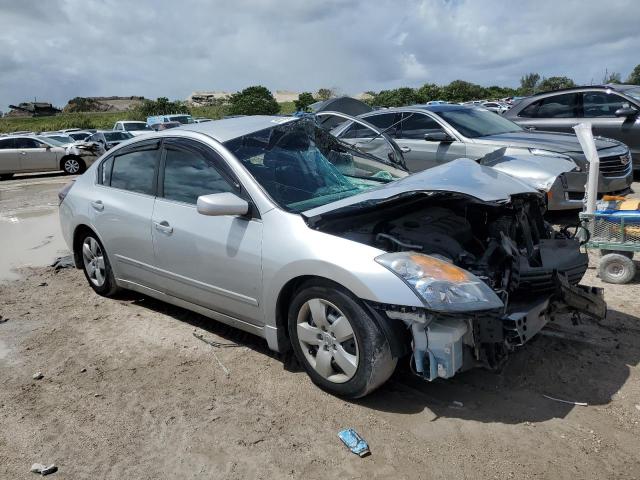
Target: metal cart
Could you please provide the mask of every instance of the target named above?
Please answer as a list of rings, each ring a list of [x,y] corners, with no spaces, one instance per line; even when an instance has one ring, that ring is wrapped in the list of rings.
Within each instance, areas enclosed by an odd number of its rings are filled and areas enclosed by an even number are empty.
[[[608,283],[621,284],[627,283],[635,277],[636,271],[636,266],[632,259],[635,252],[640,252],[640,215],[630,213],[626,215],[624,211],[619,211],[615,213],[580,213],[581,226],[585,229],[586,248],[600,250],[602,256],[599,263],[598,272],[601,280]]]

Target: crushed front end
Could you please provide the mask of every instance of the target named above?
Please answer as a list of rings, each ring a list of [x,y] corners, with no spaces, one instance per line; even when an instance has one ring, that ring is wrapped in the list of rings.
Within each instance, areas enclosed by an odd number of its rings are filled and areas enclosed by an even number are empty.
[[[530,193],[512,196],[508,202],[484,202],[462,194],[447,192],[425,192],[393,200],[345,216],[327,217],[319,222],[316,228],[362,243],[374,246],[386,252],[376,260],[397,275],[424,300],[424,308],[374,304],[368,305],[388,322],[403,327],[396,330],[409,347],[415,372],[429,380],[451,377],[460,371],[475,367],[497,368],[505,361],[510,351],[525,344],[550,321],[560,314],[586,315],[601,319],[607,313],[601,289],[578,285],[588,266],[588,256],[580,250],[578,241],[552,229],[543,219],[543,200],[539,195]]]

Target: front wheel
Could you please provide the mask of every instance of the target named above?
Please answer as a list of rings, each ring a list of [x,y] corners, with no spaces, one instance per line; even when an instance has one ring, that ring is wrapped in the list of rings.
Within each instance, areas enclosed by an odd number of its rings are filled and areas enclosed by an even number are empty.
[[[118,291],[112,269],[104,247],[95,234],[92,232],[85,235],[81,244],[81,251],[83,270],[86,278],[93,290],[100,295],[110,297]]]
[[[394,371],[397,361],[391,354],[389,344],[386,338],[355,297],[342,288],[319,282],[306,283],[298,292],[290,305],[288,323],[290,337],[295,354],[314,383],[330,393],[350,398],[358,398],[366,395],[384,383]]]
[[[64,172],[70,175],[80,174],[84,172],[86,168],[84,161],[82,159],[75,157],[68,157],[63,160],[62,164],[62,168]]]

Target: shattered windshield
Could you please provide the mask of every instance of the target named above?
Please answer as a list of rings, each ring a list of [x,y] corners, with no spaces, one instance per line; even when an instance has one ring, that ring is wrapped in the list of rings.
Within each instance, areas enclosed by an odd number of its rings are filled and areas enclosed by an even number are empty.
[[[314,119],[308,118],[282,124],[227,141],[224,145],[236,156],[276,203],[286,210],[297,213],[345,198],[406,176],[405,172],[349,145],[340,141],[317,125]]]
[[[444,110],[436,113],[464,136],[468,138],[477,138],[485,136],[518,132],[524,130],[519,125],[491,111],[480,108],[460,108],[462,109]]]

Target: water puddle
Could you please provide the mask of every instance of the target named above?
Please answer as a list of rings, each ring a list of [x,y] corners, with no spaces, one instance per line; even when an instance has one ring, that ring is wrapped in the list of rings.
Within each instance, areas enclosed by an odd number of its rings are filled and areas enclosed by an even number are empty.
[[[24,266],[42,266],[51,264],[55,257],[68,254],[68,249],[62,235],[60,228],[57,208],[40,209],[24,211],[18,213],[0,215],[0,281],[21,278],[15,269]]]

